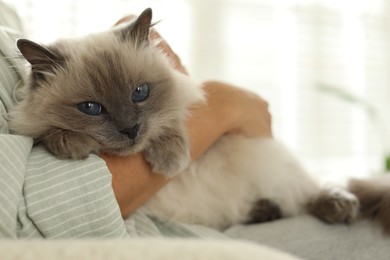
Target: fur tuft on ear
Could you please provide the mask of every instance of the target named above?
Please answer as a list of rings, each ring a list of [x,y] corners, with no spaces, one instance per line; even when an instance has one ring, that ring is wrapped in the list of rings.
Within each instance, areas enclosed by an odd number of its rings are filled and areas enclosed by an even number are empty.
[[[134,42],[136,46],[144,46],[149,44],[149,32],[150,28],[152,25],[151,21],[152,21],[152,8],[148,8],[142,12],[135,21],[131,23],[125,27],[119,30],[119,36],[122,40],[127,41],[132,41]]]
[[[45,73],[51,73],[59,66],[63,63],[64,59],[47,48],[27,39],[18,39],[17,42],[17,46],[20,52],[23,56],[31,65],[33,75],[35,79],[43,79]]]

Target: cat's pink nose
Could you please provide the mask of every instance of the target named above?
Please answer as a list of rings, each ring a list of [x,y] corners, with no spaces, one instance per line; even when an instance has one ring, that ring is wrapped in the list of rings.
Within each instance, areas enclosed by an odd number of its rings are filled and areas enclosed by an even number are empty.
[[[119,132],[123,134],[124,134],[125,136],[126,134],[129,139],[135,139],[137,136],[140,126],[140,124],[137,124],[133,126],[134,127],[124,129]]]

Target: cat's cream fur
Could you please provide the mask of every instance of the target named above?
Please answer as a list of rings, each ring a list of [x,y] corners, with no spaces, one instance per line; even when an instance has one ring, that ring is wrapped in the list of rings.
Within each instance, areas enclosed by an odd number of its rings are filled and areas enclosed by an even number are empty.
[[[306,211],[306,207],[316,196],[320,189],[316,181],[307,174],[294,157],[282,144],[273,139],[259,139],[253,140],[238,136],[225,136],[196,162],[192,163],[186,171],[179,175],[168,185],[149,201],[143,209],[146,212],[163,216],[167,219],[175,219],[192,223],[198,223],[210,225],[219,228],[224,228],[236,223],[244,223],[249,221],[249,214],[257,200],[261,198],[270,199],[280,207],[283,217],[297,215]]]
[[[358,201],[355,196],[340,188],[324,189],[305,171],[291,153],[280,143],[273,139],[249,139],[239,136],[224,136],[197,161],[189,163],[189,147],[184,125],[184,120],[191,105],[204,100],[202,88],[171,68],[164,54],[149,43],[148,36],[151,23],[151,10],[147,9],[133,22],[110,31],[91,35],[78,39],[65,39],[48,46],[42,46],[27,40],[18,40],[18,48],[32,67],[31,79],[24,98],[10,114],[10,127],[16,133],[31,136],[58,157],[85,158],[89,153],[109,152],[123,155],[142,151],[154,170],[163,174],[176,177],[140,210],[167,220],[175,220],[206,225],[221,229],[237,223],[261,222],[287,216],[293,216],[307,211],[330,223],[350,221],[356,217],[358,210]],[[97,102],[105,109],[94,117],[78,111],[78,104],[87,101]],[[141,102],[132,101],[131,96],[139,85],[146,82],[152,87],[147,99]],[[134,129],[136,123],[138,129],[130,135],[127,129]]]

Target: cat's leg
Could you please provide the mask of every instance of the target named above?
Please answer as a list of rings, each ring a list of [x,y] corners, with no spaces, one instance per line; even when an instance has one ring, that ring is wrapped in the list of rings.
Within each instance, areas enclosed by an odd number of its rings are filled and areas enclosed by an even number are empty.
[[[38,141],[44,144],[48,150],[59,158],[64,159],[69,159],[67,158],[76,159],[84,159],[88,157],[90,153],[97,153],[100,148],[100,144],[93,139],[87,136],[80,137],[80,135],[71,131],[60,129],[54,129],[38,139]]]
[[[170,129],[168,134],[159,137],[158,139],[151,141],[150,145],[144,150],[145,159],[151,163],[153,171],[163,174],[169,177],[173,176],[185,169],[188,165],[190,161],[189,146],[186,136],[185,132],[179,128],[174,129]]]
[[[311,214],[328,223],[337,223],[344,222],[348,223],[354,220],[358,216],[359,208],[359,201],[356,196],[349,192],[347,190],[337,186],[332,187],[327,187],[322,189],[319,194],[310,201],[308,205],[308,210]]]
[[[277,204],[272,201],[268,199],[261,199],[257,201],[256,202],[250,212],[249,211],[248,220],[244,223],[247,224],[251,224],[267,222],[282,218],[282,214],[281,210]]]

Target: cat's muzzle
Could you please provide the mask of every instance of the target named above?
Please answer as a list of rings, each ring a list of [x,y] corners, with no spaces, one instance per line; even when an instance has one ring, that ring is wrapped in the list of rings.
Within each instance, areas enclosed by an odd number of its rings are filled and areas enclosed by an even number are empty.
[[[120,133],[124,134],[125,135],[130,139],[132,140],[136,138],[138,134],[140,128],[140,124],[135,124],[133,127],[127,128],[120,131]]]

